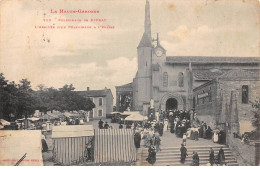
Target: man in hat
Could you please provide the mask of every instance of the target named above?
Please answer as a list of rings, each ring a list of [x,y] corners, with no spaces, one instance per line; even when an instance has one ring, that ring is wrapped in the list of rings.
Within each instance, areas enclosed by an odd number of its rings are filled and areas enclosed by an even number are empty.
[[[104,122],[100,119],[99,123],[98,121],[99,129],[103,129],[103,124]]]
[[[192,166],[199,166],[199,157],[197,153],[197,152],[194,151],[193,154],[193,158],[192,156],[193,161],[192,162]]]
[[[181,161],[180,159],[181,163],[183,163],[184,164],[186,157],[188,154],[187,155],[187,150],[185,146],[184,148],[184,144],[181,144],[180,153],[181,151]]]
[[[160,122],[159,127],[159,135],[162,136],[163,134],[163,130],[164,126],[162,122]]]
[[[109,127],[109,126],[107,122],[105,122],[104,129],[108,129]]]
[[[134,135],[134,140],[136,148],[140,148],[141,136],[141,135],[138,130],[137,130],[135,134]]]
[[[209,153],[209,162],[212,167],[215,161],[214,151],[212,147],[211,146]]]

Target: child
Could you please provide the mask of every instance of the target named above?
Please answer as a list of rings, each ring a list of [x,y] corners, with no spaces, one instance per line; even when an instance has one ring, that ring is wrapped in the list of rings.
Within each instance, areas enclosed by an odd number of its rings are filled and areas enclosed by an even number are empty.
[[[187,137],[185,132],[183,135],[183,140],[182,145],[183,143],[185,147],[186,145],[186,139]]]

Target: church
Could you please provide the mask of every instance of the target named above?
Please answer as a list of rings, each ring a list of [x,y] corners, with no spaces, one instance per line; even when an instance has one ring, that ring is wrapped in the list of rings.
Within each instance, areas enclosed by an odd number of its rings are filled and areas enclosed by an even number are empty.
[[[212,80],[222,76],[231,71],[236,70],[244,70],[252,72],[259,76],[259,57],[224,57],[206,56],[208,57],[200,56],[167,56],[167,51],[160,43],[158,33],[156,38],[151,38],[150,4],[148,0],[146,0],[145,11],[144,33],[137,47],[138,69],[132,83],[120,86],[116,86],[116,101],[117,111],[125,111],[127,108],[133,111],[139,111],[146,115],[151,107],[156,111],[164,111],[176,109],[183,110],[195,109],[199,98],[210,98],[214,93],[213,88],[206,94],[195,92],[194,95],[194,90]],[[204,92],[202,88],[200,92]]]

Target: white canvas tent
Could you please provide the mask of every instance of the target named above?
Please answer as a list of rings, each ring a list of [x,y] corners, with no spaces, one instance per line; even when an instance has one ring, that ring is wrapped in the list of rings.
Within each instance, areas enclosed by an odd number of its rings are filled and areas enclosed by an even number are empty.
[[[41,153],[42,148],[41,137],[41,131],[39,130],[0,130],[0,154],[1,152],[0,161],[0,166],[15,166],[15,165],[26,153],[26,157],[20,162],[19,166],[43,166],[42,151]]]
[[[134,114],[132,114],[125,118],[125,121],[143,121],[148,119],[148,117],[146,116],[142,116],[142,115],[138,113],[139,114],[136,113]]]
[[[52,132],[53,146],[53,158],[56,163],[64,165],[73,165],[74,163],[78,163],[81,159],[85,157],[84,153],[86,149],[86,145],[93,139],[94,135],[94,129],[92,125],[69,125],[67,126],[54,126]]]

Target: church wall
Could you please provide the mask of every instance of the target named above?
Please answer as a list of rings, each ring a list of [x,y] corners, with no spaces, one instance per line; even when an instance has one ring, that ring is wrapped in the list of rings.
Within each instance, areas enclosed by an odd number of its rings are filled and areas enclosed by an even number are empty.
[[[247,80],[238,80],[234,81],[222,80],[218,83],[220,83],[220,88],[222,89],[223,99],[223,104],[229,103],[230,102],[231,92],[232,90],[234,92],[237,103],[238,115],[240,126],[240,132],[241,134],[247,131],[251,131],[255,128],[251,125],[251,119],[254,115],[252,112],[253,109],[251,104],[249,103],[251,102],[246,103],[242,103],[242,86],[244,85],[248,85],[249,89],[249,96],[248,94],[249,101],[254,101],[258,96],[259,98],[260,85],[260,81],[254,80],[251,81]]]
[[[185,98],[183,101],[184,105],[180,105],[178,109],[186,109],[186,103],[188,104],[186,99],[188,95],[188,76],[187,71],[188,65],[178,65],[168,64],[164,62],[159,62],[160,66],[160,70],[158,71],[153,71],[153,88],[154,86],[153,93],[153,97],[155,101],[155,107],[156,109],[160,109],[161,99],[166,95],[170,93],[174,93],[181,96],[181,97]],[[167,71],[168,77],[168,84],[166,88],[163,84],[163,73]],[[182,72],[184,76],[183,83],[183,87],[179,87],[179,81],[178,77],[180,72]],[[161,105],[161,107],[165,106],[166,105]]]

